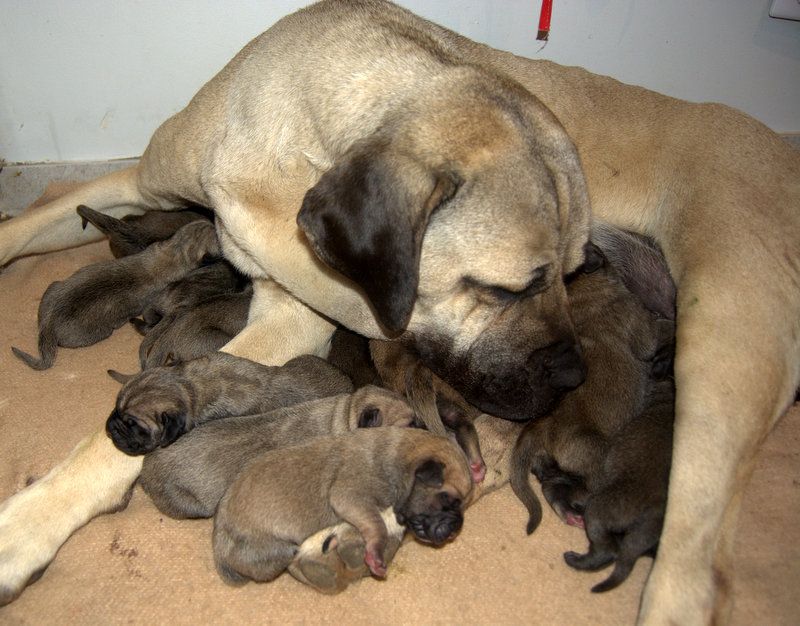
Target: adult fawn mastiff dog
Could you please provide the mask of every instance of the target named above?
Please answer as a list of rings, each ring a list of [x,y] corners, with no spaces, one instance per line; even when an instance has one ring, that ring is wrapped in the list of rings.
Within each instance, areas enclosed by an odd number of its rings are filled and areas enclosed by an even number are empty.
[[[582,382],[584,367],[574,339],[562,278],[582,264],[592,209],[595,217],[658,239],[678,286],[677,415],[669,501],[661,546],[641,601],[641,623],[697,623],[725,616],[730,555],[740,493],[758,445],[793,398],[799,375],[800,301],[800,156],[763,125],[724,106],[689,104],[574,68],[521,58],[480,45],[379,0],[329,0],[290,15],[250,43],[177,114],[158,128],[138,166],[103,178],[0,227],[0,261],[75,245],[99,236],[82,230],[74,209],[81,203],[104,212],[178,208],[192,202],[214,208],[225,256],[257,281],[248,325],[224,351],[276,365],[302,353],[324,354],[333,329],[330,318],[372,338],[394,338],[413,347],[427,364],[483,410],[513,420],[531,419],[549,410],[564,392]],[[94,516],[119,505],[142,464],[116,450],[99,428],[46,477],[9,499],[0,510],[0,586],[5,602],[15,597],[75,529]]]

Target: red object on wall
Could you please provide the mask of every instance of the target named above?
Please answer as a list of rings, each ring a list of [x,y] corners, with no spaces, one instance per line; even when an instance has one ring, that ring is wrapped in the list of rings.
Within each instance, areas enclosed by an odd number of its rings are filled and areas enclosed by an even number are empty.
[[[543,0],[541,8],[537,36],[537,40],[547,40],[549,36],[552,7],[552,0]]]

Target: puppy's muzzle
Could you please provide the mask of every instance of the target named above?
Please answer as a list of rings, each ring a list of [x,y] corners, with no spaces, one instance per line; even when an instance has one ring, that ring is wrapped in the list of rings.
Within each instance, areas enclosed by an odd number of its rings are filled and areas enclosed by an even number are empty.
[[[120,413],[116,408],[108,418],[106,425],[106,432],[116,447],[121,451],[132,456],[145,454],[152,451],[161,446],[169,445],[181,434],[185,431],[185,417],[181,415],[171,415],[165,424],[156,424],[127,413]]]
[[[529,358],[525,366],[533,378],[546,380],[550,387],[557,391],[565,392],[575,389],[585,381],[587,369],[578,345],[570,341],[562,340],[534,352]]]
[[[396,513],[399,523],[407,526],[419,540],[436,545],[440,545],[455,536],[460,530],[463,524],[463,515],[461,509],[461,501],[444,493],[439,493],[435,502],[425,511],[408,514]]]

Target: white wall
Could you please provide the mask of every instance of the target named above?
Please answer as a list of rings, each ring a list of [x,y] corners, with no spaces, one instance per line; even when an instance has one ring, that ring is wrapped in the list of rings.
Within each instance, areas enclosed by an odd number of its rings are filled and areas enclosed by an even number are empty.
[[[241,46],[281,16],[306,3],[301,0],[0,0],[0,157],[10,162],[96,160],[139,155],[158,124],[180,108]],[[800,132],[800,23],[768,18],[768,0],[555,0],[551,39],[544,48],[535,38],[540,0],[400,0],[401,4],[473,38],[519,54],[577,65],[686,99],[721,101],[744,110],[779,132]]]

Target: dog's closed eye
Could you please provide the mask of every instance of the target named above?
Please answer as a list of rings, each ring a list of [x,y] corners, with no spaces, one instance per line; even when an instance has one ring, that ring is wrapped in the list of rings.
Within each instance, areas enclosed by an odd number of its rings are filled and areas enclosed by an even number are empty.
[[[380,426],[382,422],[382,416],[379,408],[375,407],[368,407],[363,410],[360,415],[358,421],[358,428],[368,428]]]

